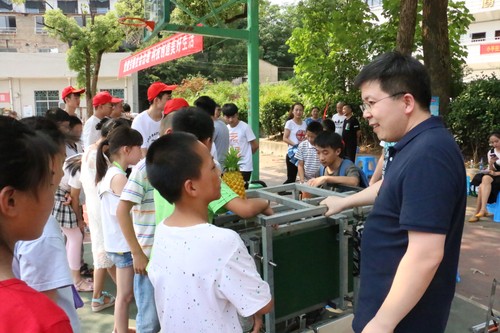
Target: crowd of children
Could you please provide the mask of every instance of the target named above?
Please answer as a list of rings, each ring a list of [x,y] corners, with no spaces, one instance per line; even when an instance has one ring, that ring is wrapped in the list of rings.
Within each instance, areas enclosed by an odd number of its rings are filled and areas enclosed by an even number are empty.
[[[259,277],[253,260],[237,233],[210,224],[216,215],[230,211],[244,218],[262,214],[273,215],[270,201],[258,198],[240,198],[221,178],[225,156],[230,146],[239,152],[239,167],[246,182],[250,182],[253,165],[252,156],[259,148],[258,141],[249,125],[239,119],[237,106],[229,102],[220,106],[209,96],[200,96],[191,108],[183,98],[171,98],[174,87],[155,81],[146,92],[151,106],[132,121],[121,118],[123,101],[104,91],[93,97],[94,113],[84,124],[76,115],[83,89],[68,87],[62,91],[67,110],[57,108],[47,111],[46,117],[34,117],[20,121],[8,117],[0,117],[1,134],[18,137],[15,149],[4,149],[1,169],[6,170],[16,163],[15,154],[24,152],[19,174],[3,172],[0,193],[0,218],[6,222],[1,225],[0,252],[10,253],[11,263],[0,261],[0,291],[14,301],[0,306],[0,314],[13,311],[9,304],[31,302],[35,305],[45,304],[46,317],[33,315],[32,321],[16,322],[21,327],[43,327],[46,331],[81,332],[76,309],[84,305],[77,292],[92,292],[91,309],[95,312],[114,306],[114,333],[129,332],[129,306],[135,297],[138,311],[136,321],[138,332],[181,331],[237,332],[242,330],[238,317],[252,317],[255,333],[262,327],[262,315],[270,311],[273,303],[268,284]],[[284,136],[295,154],[287,156],[289,179],[294,182],[298,172],[300,182],[315,186],[325,186],[337,183],[355,186],[361,185],[357,168],[352,165],[342,169],[342,139],[332,131],[324,131],[318,108],[313,108],[311,117],[302,123],[303,104],[295,103]],[[92,236],[93,280],[80,274],[86,221]],[[107,274],[116,283],[116,297],[103,289]],[[52,258],[58,269],[40,267],[40,257]],[[37,217],[25,209],[26,205],[36,206]],[[25,300],[19,294],[27,291],[30,296]],[[2,137],[1,146],[7,145],[7,137]],[[23,227],[29,218],[30,228]],[[216,117],[216,109],[223,118]]]

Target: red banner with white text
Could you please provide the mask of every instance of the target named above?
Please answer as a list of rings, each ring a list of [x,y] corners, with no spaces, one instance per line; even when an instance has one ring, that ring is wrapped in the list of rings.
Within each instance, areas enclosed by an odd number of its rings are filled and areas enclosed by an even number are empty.
[[[120,61],[120,65],[118,77],[122,77],[133,73],[143,69],[192,54],[199,52],[203,50],[203,36],[179,33],[157,43],[143,50]]]

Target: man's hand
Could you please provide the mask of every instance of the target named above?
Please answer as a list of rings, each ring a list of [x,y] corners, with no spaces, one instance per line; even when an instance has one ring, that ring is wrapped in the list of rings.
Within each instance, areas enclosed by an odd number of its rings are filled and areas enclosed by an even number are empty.
[[[318,187],[322,185],[326,182],[326,178],[325,176],[321,176],[321,177],[314,178],[309,180],[307,183],[307,185],[314,187]]]
[[[334,196],[330,196],[320,202],[320,205],[326,205],[328,209],[326,213],[325,212],[325,216],[329,216],[335,214],[336,214],[346,209],[346,207],[345,198]]]
[[[147,256],[141,251],[140,253],[136,254],[133,255],[133,265],[134,271],[136,274],[147,275],[147,273],[146,268],[149,262],[149,260]]]

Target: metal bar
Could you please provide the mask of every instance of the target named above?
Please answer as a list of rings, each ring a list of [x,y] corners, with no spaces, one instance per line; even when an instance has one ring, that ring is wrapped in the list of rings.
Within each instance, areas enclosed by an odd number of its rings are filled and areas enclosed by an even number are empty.
[[[342,310],[346,310],[347,306],[344,298],[348,293],[348,238],[345,234],[346,229],[348,225],[348,221],[346,217],[339,220],[339,235],[338,233],[339,241],[339,296],[339,306]]]
[[[248,34],[247,51],[247,59],[249,87],[249,95],[250,93],[248,116],[249,124],[258,142],[260,136],[259,115],[259,0],[247,0],[247,25]],[[260,172],[259,165],[260,163],[258,150],[253,156],[253,171],[251,176],[252,180],[258,180],[260,176]]]
[[[231,6],[236,3],[242,3],[246,1],[244,0],[231,0],[227,2],[217,8],[213,9],[212,10],[212,12],[198,19],[199,20],[194,23],[199,23],[204,22],[204,21],[212,16],[213,16],[217,15]],[[211,5],[211,1],[209,1],[212,9],[214,7]],[[226,25],[222,26],[225,27],[225,26]]]
[[[175,4],[175,6],[184,12],[194,20],[196,20],[195,21],[199,19],[198,17],[186,8],[183,4],[179,3],[175,0],[170,0],[170,2]],[[203,21],[202,23],[204,23]]]
[[[201,26],[182,25],[167,23],[155,29],[154,34],[162,30],[170,31],[175,32],[182,32],[191,34],[195,34],[214,37],[226,38],[244,40],[248,40],[248,31],[244,29],[224,29],[211,27]]]
[[[274,295],[274,267],[268,264],[268,262],[273,260],[273,239],[272,230],[271,226],[265,226],[265,222],[261,220],[262,243],[263,255],[263,272],[264,280],[268,282],[272,295]],[[275,312],[274,307],[269,313],[265,315],[265,326],[266,332],[271,333],[275,333]]]
[[[211,10],[211,17],[214,17],[217,22],[217,26],[220,28],[225,28],[225,26],[224,22],[221,21],[218,15],[219,11],[217,9],[217,12],[212,2],[212,0],[207,0],[209,6]]]

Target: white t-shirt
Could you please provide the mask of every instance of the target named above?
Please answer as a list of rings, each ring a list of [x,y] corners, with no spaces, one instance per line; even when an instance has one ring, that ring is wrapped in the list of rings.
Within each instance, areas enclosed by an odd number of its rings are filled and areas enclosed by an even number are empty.
[[[241,157],[238,164],[241,171],[250,172],[248,171],[253,171],[252,156],[252,150],[250,142],[256,139],[255,135],[246,122],[239,121],[237,126],[233,128],[227,125],[229,132],[229,144],[237,150],[238,150]]]
[[[83,148],[86,149],[92,144],[96,142],[100,139],[101,135],[100,131],[95,128],[95,126],[102,120],[93,115],[85,122],[82,133]]]
[[[31,287],[36,290],[41,292],[55,289],[57,294],[57,303],[65,312],[69,318],[74,332],[78,333],[81,331],[79,319],[74,304],[73,293],[71,288],[73,281],[67,258],[64,240],[59,224],[54,217],[50,215],[41,235],[38,239],[30,241],[20,241],[16,242],[14,250],[14,256],[12,267],[15,277],[24,281]]]
[[[125,172],[113,165],[109,167],[109,168],[105,176],[97,185],[99,195],[101,199],[101,213],[104,244],[104,249],[108,252],[121,253],[130,252],[129,246],[121,230],[116,214],[117,207],[120,199],[120,195],[113,192],[111,188],[111,182],[114,176],[121,174],[125,175]]]
[[[332,119],[335,125],[335,132],[340,135],[342,136],[343,130],[343,125],[346,118],[346,116],[345,116],[337,113],[332,116]]]
[[[307,126],[304,120],[301,125],[296,124],[293,120],[293,119],[287,121],[285,125],[285,129],[291,130],[290,131],[289,139],[296,145],[303,141],[306,137],[306,130]],[[288,145],[289,148],[293,146],[289,145]]]
[[[168,227],[162,222],[157,226],[154,245],[154,254],[149,264],[148,275],[154,287],[155,300],[162,330],[166,332],[192,332],[233,333],[242,332],[238,319],[237,312],[244,317],[250,316],[265,306],[271,299],[269,286],[258,274],[254,261],[237,233],[231,230],[217,227],[208,223],[187,227]]]
[[[143,143],[140,148],[144,148],[148,149],[151,144],[157,139],[159,138],[160,125],[161,121],[154,121],[149,115],[147,109],[135,117],[132,123],[131,127],[136,130],[140,132],[143,138]]]

